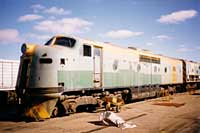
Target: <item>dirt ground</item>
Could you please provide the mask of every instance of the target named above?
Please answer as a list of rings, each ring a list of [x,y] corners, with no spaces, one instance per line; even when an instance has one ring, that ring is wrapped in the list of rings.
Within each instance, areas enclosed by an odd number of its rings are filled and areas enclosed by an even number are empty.
[[[17,116],[13,113],[8,113],[0,114],[0,133],[8,133],[12,132],[21,133],[71,133],[69,132],[78,133],[90,133],[94,132],[101,133],[108,133],[112,132],[117,133],[144,133],[161,133],[159,132],[166,133],[170,132],[172,133],[176,132],[200,133],[200,90],[191,96],[187,93],[176,94],[171,97],[172,100],[168,101],[169,98],[164,98],[150,99],[125,105],[122,108],[121,112],[117,114],[125,120],[132,123],[136,125],[137,127],[129,129],[124,129],[118,128],[114,126],[105,126],[99,119],[99,113],[105,111],[102,109],[92,113],[85,112],[73,114],[69,116],[54,118],[39,122],[34,122],[16,121]]]

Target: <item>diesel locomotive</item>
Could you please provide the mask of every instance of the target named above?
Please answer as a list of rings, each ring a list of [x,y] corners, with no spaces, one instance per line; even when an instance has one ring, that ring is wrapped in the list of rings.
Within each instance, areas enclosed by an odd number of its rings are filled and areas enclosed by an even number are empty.
[[[29,44],[27,43],[23,44],[21,48],[22,53],[17,81],[16,90],[20,103],[26,106],[26,115],[33,118],[37,111],[37,117],[42,119],[47,118],[61,114],[66,114],[72,112],[76,112],[76,108],[81,105],[97,105],[101,106],[106,96],[120,96],[126,102],[135,99],[139,99],[156,96],[163,88],[167,90],[168,89],[173,88],[173,90],[182,91],[186,88],[198,88],[200,83],[200,63],[196,62],[188,61],[155,54],[149,51],[135,48],[134,47],[124,48],[108,43],[97,42],[72,36],[55,36],[49,40],[46,44],[42,45]]]

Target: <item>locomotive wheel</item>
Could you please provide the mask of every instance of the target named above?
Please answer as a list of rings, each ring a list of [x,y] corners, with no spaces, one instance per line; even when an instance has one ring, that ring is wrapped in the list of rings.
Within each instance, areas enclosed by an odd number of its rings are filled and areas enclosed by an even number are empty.
[[[52,112],[52,116],[53,118],[58,116],[58,107],[55,107],[53,111]]]
[[[156,91],[156,96],[154,97],[158,98],[161,97],[161,92],[159,90],[157,93]]]
[[[117,113],[120,112],[120,106],[118,104],[116,107],[116,111]]]

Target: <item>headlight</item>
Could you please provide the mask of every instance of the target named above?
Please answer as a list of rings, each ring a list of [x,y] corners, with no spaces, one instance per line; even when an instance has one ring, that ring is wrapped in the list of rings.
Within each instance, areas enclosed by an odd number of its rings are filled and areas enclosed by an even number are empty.
[[[30,44],[28,44],[24,43],[21,47],[21,51],[23,54],[32,55],[34,53],[36,45]]]

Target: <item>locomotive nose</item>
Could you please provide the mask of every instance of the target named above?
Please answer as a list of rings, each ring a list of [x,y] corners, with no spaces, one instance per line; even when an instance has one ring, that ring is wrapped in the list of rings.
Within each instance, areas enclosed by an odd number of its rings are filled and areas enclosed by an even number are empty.
[[[22,54],[31,55],[34,53],[36,46],[37,45],[24,43],[23,45],[22,43],[21,50]]]

